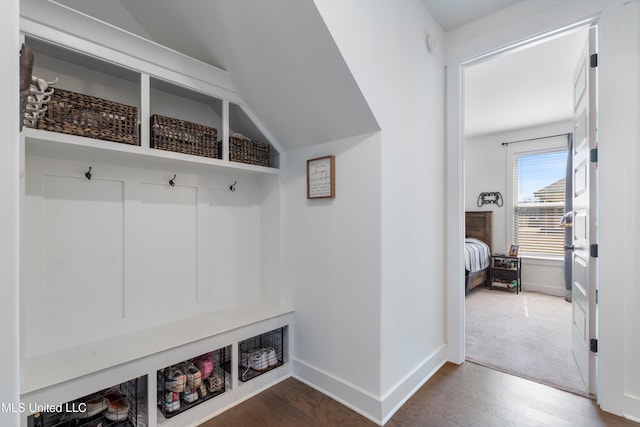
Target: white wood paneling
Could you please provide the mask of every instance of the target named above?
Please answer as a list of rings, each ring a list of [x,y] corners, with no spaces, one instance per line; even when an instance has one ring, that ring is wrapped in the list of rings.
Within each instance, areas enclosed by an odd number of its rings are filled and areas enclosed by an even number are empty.
[[[196,275],[197,257],[197,187],[152,183],[140,183],[141,206],[138,221],[140,242],[143,251],[136,256],[137,265],[144,273],[145,286],[140,311],[144,313],[158,311],[169,312],[183,306],[194,305],[197,301],[197,279]]]
[[[101,342],[116,342],[129,334],[166,326],[167,338],[159,343],[141,341],[138,345],[140,354],[147,354],[148,348],[171,348],[183,339],[185,333],[175,328],[178,322],[224,310],[237,309],[262,302],[262,285],[263,252],[270,252],[268,260],[277,261],[277,233],[264,241],[263,227],[277,225],[277,178],[265,185],[250,171],[212,169],[209,173],[180,170],[175,173],[162,168],[164,161],[154,168],[119,165],[97,161],[99,152],[89,152],[72,160],[65,159],[36,150],[36,155],[27,153],[24,209],[22,307],[25,317],[23,332],[25,346],[23,358],[32,359],[87,346],[94,348]],[[103,369],[107,355],[96,355],[87,364]],[[84,176],[89,164],[93,166],[91,181]],[[239,182],[234,192],[228,188],[233,182]],[[264,282],[273,287],[273,277]],[[168,184],[175,174],[175,186]]]
[[[67,176],[43,176],[42,187],[42,238],[41,291],[44,316],[40,330],[42,334],[54,334],[59,330],[82,330],[87,327],[123,318],[123,284],[124,243],[123,234],[124,218],[123,213],[124,199],[123,182]]]
[[[208,238],[212,248],[210,264],[211,274],[215,277],[213,285],[216,293],[223,297],[236,295],[240,297],[248,297],[252,287],[252,247],[257,246],[252,244],[252,217],[252,207],[248,194],[237,194],[228,190],[210,189],[210,202],[208,211],[210,228]]]

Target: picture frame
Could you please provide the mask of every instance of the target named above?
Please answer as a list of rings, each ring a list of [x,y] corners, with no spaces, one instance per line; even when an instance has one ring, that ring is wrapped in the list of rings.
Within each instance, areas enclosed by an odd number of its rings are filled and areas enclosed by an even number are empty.
[[[335,198],[335,156],[330,155],[322,157],[307,160],[307,199]]]
[[[516,257],[518,256],[519,245],[512,244],[510,247],[509,254],[509,256]]]

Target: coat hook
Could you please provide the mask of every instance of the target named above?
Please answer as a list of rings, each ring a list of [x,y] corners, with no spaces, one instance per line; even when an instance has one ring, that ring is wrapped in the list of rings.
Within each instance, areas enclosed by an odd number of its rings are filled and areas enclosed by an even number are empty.
[[[174,173],[174,177],[171,179],[169,181],[170,186],[173,187],[175,186],[175,182],[176,176]]]
[[[90,166],[88,171],[85,173],[85,177],[89,180],[91,180],[92,175],[91,173],[92,167]]]
[[[237,181],[233,181],[235,182],[233,184],[229,186],[230,191],[234,192],[236,190],[235,186],[236,188]]]

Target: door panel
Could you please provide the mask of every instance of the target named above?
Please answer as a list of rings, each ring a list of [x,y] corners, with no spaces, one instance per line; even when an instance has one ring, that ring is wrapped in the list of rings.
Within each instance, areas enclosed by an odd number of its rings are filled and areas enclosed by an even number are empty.
[[[588,164],[586,163],[586,159],[583,159],[581,163],[576,166],[574,170],[574,181],[575,185],[574,190],[574,196],[577,197],[581,196],[584,192],[588,190],[587,175],[587,170]]]
[[[596,259],[591,257],[590,245],[596,243],[597,234],[595,216],[597,205],[597,199],[594,195],[597,188],[595,167],[590,161],[589,151],[596,146],[596,86],[596,68],[590,67],[590,57],[595,51],[595,26],[590,31],[574,75],[574,149],[572,153],[573,159],[573,200],[574,222],[572,248],[572,275],[573,279],[572,288],[572,349],[577,365],[589,392],[596,393],[595,370],[595,354],[590,351],[590,340],[596,337],[595,319]]]

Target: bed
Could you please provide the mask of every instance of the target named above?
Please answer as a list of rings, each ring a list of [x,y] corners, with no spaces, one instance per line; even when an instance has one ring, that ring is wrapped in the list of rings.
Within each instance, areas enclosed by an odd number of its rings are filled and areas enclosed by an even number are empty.
[[[477,212],[465,212],[465,294],[475,287],[484,284],[488,284],[489,278],[489,262],[492,246],[492,211],[479,211]]]

